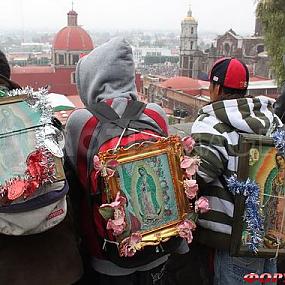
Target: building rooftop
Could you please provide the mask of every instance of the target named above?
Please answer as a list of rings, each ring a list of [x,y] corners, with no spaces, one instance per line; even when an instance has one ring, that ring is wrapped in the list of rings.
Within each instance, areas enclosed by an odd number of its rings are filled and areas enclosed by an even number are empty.
[[[185,91],[190,90],[195,90],[203,88],[208,88],[209,84],[209,82],[181,76],[176,76],[178,77],[173,77],[168,79],[168,80],[161,82],[160,85],[162,87],[169,88],[177,90]]]

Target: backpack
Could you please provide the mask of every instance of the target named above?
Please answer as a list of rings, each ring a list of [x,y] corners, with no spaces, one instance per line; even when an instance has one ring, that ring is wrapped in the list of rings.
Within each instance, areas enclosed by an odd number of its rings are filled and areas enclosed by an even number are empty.
[[[69,187],[65,179],[61,158],[63,154],[58,144],[63,143],[63,135],[61,130],[54,126],[57,122],[52,117],[52,110],[45,99],[47,94],[46,90],[40,90],[36,92],[29,88],[24,90],[14,90],[0,98],[0,123],[1,127],[0,132],[0,230],[1,234],[18,236],[35,234],[46,231],[58,224],[65,218],[67,211],[66,195]]]
[[[85,236],[89,249],[89,254],[105,259],[109,260],[121,267],[130,268],[140,266],[151,262],[165,255],[175,251],[181,243],[182,239],[179,237],[172,237],[162,245],[154,246],[148,246],[131,257],[124,257],[120,256],[115,238],[112,232],[106,229],[106,221],[100,213],[100,205],[107,203],[105,188],[106,187],[102,177],[97,176],[95,170],[93,169],[82,171],[85,164],[80,162],[85,159],[77,157],[77,165],[82,169],[78,173],[81,184],[86,185],[81,208],[81,222]],[[138,101],[129,101],[127,106],[121,117],[110,107],[111,102],[99,102],[89,111],[94,115],[93,120],[92,132],[96,132],[96,146],[91,146],[93,157],[99,153],[117,147],[126,147],[147,140],[157,141],[157,137],[166,137],[167,133],[163,125],[164,120],[159,120],[159,114],[154,111],[151,115],[146,109],[146,105]],[[156,125],[145,120],[141,120],[141,115],[146,113],[157,118],[156,122],[161,122]],[[86,181],[85,171],[88,172],[89,181]],[[86,138],[90,139],[91,133],[85,133]],[[87,147],[86,152],[90,151]],[[87,145],[85,140],[85,146]]]

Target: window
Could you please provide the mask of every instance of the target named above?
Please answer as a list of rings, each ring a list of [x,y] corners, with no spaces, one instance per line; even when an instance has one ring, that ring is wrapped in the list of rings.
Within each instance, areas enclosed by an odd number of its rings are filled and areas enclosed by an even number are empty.
[[[58,56],[58,62],[60,65],[64,65],[64,55],[60,54]]]
[[[71,75],[71,84],[76,84],[76,81],[75,72],[72,72]]]
[[[191,51],[193,48],[193,44],[194,44],[192,40],[190,43],[190,47]]]
[[[194,28],[192,26],[191,28],[191,34],[195,33],[194,32]]]
[[[230,45],[228,44],[230,43],[225,43],[224,46],[224,50],[226,55],[229,55],[229,53],[231,49]]]
[[[183,68],[188,69],[189,60],[188,56],[184,56],[183,59]]]
[[[79,55],[77,54],[75,55],[73,55],[72,58],[72,65],[76,65],[78,63],[79,59]]]

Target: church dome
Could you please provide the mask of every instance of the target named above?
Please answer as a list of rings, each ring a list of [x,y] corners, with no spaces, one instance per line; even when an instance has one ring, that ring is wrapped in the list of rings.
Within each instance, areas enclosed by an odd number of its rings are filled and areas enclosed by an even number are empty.
[[[189,21],[196,22],[195,18],[191,16],[190,17],[188,16],[184,18],[184,21]]]
[[[197,22],[193,16],[192,17],[192,13],[191,6],[190,6],[186,17],[185,17],[183,21],[190,22],[195,22],[196,23]]]
[[[73,10],[72,10],[67,14],[68,16],[68,26],[65,27],[60,30],[56,35],[54,39],[53,45],[53,49],[55,50],[76,51],[88,51],[93,49],[94,48],[92,40],[89,34],[81,27],[77,25],[77,13]]]

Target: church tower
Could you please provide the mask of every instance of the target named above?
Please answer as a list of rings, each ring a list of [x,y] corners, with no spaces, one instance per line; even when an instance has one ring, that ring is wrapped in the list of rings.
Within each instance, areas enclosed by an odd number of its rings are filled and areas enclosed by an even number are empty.
[[[198,50],[198,46],[197,42],[198,38],[197,28],[199,23],[193,18],[192,13],[191,7],[190,5],[187,15],[181,23],[180,47],[180,64],[179,75],[188,77],[197,78],[198,74],[198,61],[199,59],[195,57],[195,53],[197,54]]]

